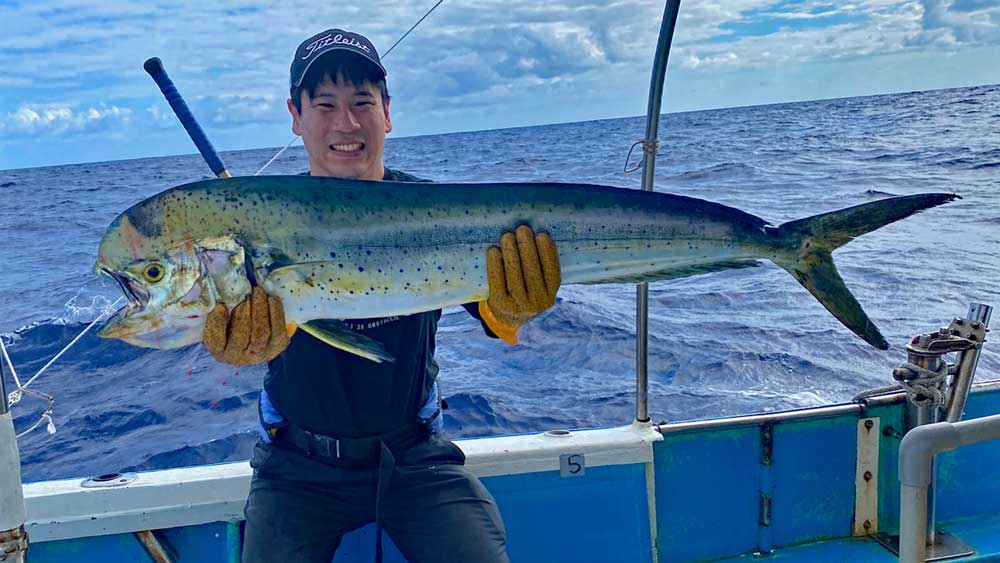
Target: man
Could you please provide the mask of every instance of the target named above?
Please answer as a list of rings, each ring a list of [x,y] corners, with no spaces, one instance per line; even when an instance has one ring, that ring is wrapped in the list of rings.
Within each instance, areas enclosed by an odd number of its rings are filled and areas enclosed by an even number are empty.
[[[260,402],[262,432],[251,463],[254,471],[247,507],[243,562],[329,562],[345,533],[371,522],[387,531],[409,562],[506,562],[505,532],[495,501],[479,480],[465,470],[463,452],[442,434],[434,350],[439,310],[402,317],[344,320],[348,327],[383,343],[396,362],[380,364],[337,350],[301,331],[287,335],[280,300],[255,287],[252,297],[228,311],[220,304],[207,320],[204,343],[216,358],[235,365],[269,362]],[[362,35],[334,29],[313,36],[300,45],[291,64],[289,109],[293,131],[302,137],[308,153],[311,175],[370,180],[423,181],[383,166],[384,137],[392,128],[384,70],[374,46]],[[489,300],[465,308],[484,323],[484,331],[514,344],[518,326],[553,304],[560,281],[557,253],[551,238],[522,225],[513,233],[497,233],[500,246],[488,250]],[[376,559],[381,558],[381,544],[376,544]]]

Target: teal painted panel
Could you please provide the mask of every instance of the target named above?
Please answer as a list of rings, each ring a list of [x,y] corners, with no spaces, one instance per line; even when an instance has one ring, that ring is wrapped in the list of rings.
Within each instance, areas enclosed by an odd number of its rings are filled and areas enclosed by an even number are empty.
[[[585,476],[563,478],[556,472],[550,472],[483,478],[483,483],[497,499],[507,531],[508,551],[511,561],[548,563],[557,561],[578,562],[597,562],[624,561],[639,563],[652,562],[652,550],[644,463],[587,468]]]
[[[1000,444],[981,444],[942,454],[938,457],[938,520],[983,514],[1000,513],[1000,481],[982,478],[992,474],[1000,464]],[[883,432],[881,443],[879,478],[879,530],[891,533],[898,531],[899,512],[898,452],[900,437],[886,434],[887,427],[891,427],[893,434],[902,432],[904,409],[902,404],[871,409],[868,416],[879,416]],[[967,402],[966,419],[975,418],[1000,413],[1000,390],[972,392]]]
[[[898,435],[903,432],[903,424],[904,410],[902,405],[890,405],[870,409],[865,418],[879,418],[882,435],[880,441],[879,469],[878,504],[878,528],[880,532],[897,533],[899,525],[900,489],[898,478],[898,451],[901,439]]]
[[[230,561],[229,549],[228,526],[224,521],[195,526],[186,526],[164,530],[163,535],[172,547],[182,556],[181,561],[195,563],[217,563]]]
[[[512,561],[547,563],[558,561],[593,562],[625,561],[639,563],[652,563],[652,550],[644,465],[633,464],[587,468],[584,476],[562,478],[557,471],[483,478],[483,482],[497,501],[506,528],[508,553]],[[334,559],[335,563],[371,563],[374,553],[374,527],[370,525],[346,535]],[[406,561],[387,537],[385,542],[385,563],[402,563]]]
[[[117,534],[31,544],[29,560],[32,563],[92,563],[124,563],[143,562],[151,560],[133,534]],[[162,534],[184,563],[227,563],[230,559],[227,535],[228,525],[224,521],[195,526],[187,526],[164,530]]]
[[[851,415],[833,418],[785,422],[774,425],[772,465],[772,531],[774,544],[780,546],[819,539],[851,535],[854,510],[857,430],[858,417]]]
[[[655,487],[657,508],[658,551],[662,561],[680,562],[703,561],[752,551],[757,547],[758,535],[760,459],[759,428],[752,427],[665,435],[665,440],[654,445]]]
[[[842,563],[846,562],[883,563],[898,563],[898,558],[889,551],[873,540],[865,538],[842,538],[840,539],[816,542],[777,549],[771,558],[757,560],[749,556],[734,557],[714,562],[715,563],[751,563],[755,561],[783,561],[799,563]],[[974,556],[950,560],[959,563],[983,563],[1000,561],[1000,516],[993,515],[988,517],[969,518],[944,522],[940,528],[960,538],[971,546],[975,551]]]
[[[149,561],[149,557],[137,539],[131,534],[118,534],[112,535],[73,539],[41,543],[31,543],[27,559],[32,563],[128,563]]]
[[[949,519],[987,514],[1000,513],[1000,479],[996,478],[997,468],[1000,468],[1000,442],[989,442],[964,447],[956,451],[939,454],[937,461],[938,480],[937,507],[939,519]],[[1000,413],[1000,393],[993,391],[972,394],[968,400],[965,419],[979,418]]]
[[[374,560],[375,524],[369,524],[344,536],[332,563],[345,563],[364,562],[369,563]],[[405,558],[401,554],[387,532],[382,538],[383,552],[383,563],[407,563]]]
[[[889,551],[873,540],[865,539],[844,538],[846,539],[824,541],[776,549],[773,555],[765,559],[756,559],[751,556],[735,557],[718,561],[713,563],[743,563],[770,562],[774,561],[794,563],[898,563],[898,558]]]

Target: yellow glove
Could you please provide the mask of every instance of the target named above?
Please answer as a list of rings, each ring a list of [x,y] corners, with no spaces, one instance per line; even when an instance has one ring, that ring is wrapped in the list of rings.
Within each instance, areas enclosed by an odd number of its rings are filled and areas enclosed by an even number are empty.
[[[290,342],[290,337],[295,329],[294,324],[286,327],[283,306],[279,297],[267,295],[261,287],[254,287],[251,296],[235,306],[230,314],[226,305],[219,303],[207,316],[202,343],[217,360],[236,366],[256,364],[269,361],[286,349]]]
[[[561,272],[555,243],[547,233],[534,234],[530,226],[520,225],[514,233],[506,232],[501,236],[500,247],[490,247],[487,252],[487,272],[489,295],[487,301],[479,302],[479,312],[484,322],[499,338],[511,345],[517,344],[517,331],[528,320],[553,305],[561,280]]]

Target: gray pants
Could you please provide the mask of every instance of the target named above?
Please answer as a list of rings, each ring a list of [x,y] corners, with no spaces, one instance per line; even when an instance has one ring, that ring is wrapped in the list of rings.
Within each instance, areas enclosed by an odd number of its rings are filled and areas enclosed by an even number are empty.
[[[330,563],[344,534],[374,521],[378,468],[364,469],[331,466],[293,450],[258,442],[251,462],[254,472],[245,512],[246,518],[243,563]],[[464,455],[451,441],[440,435],[431,435],[428,440],[396,454],[396,466],[383,501],[382,518],[384,529],[410,563],[507,563],[504,527],[495,501],[479,480],[463,467]]]

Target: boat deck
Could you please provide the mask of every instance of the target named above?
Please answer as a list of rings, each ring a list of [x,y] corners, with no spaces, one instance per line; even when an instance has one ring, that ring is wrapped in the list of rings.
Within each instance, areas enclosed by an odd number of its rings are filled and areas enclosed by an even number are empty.
[[[574,431],[567,436],[535,434],[458,441],[468,457],[468,464],[497,498],[508,532],[508,548],[512,561],[677,562],[748,561],[766,552],[769,559],[792,561],[896,561],[897,557],[865,534],[877,531],[892,533],[898,529],[900,493],[896,474],[903,412],[901,395],[860,403],[728,419],[653,426],[637,424],[616,428]],[[100,489],[82,489],[79,479],[28,484],[25,489],[32,562],[150,561],[133,532],[152,529],[182,557],[179,561],[238,562],[242,541],[242,511],[251,474],[246,462],[143,473],[126,486]],[[1000,463],[1000,444],[993,441],[938,455],[938,526],[975,548],[975,555],[954,561],[1000,560],[1000,480],[991,477]],[[334,562],[370,561],[374,551],[371,525],[346,536]],[[969,399],[966,419],[1000,413],[1000,383],[979,384]],[[561,460],[572,454],[586,469],[575,475],[566,472]],[[390,545],[385,561],[405,561]],[[871,471],[869,488],[861,483],[862,470]],[[872,421],[872,433],[863,438],[867,421]],[[867,531],[857,526],[868,519]]]

